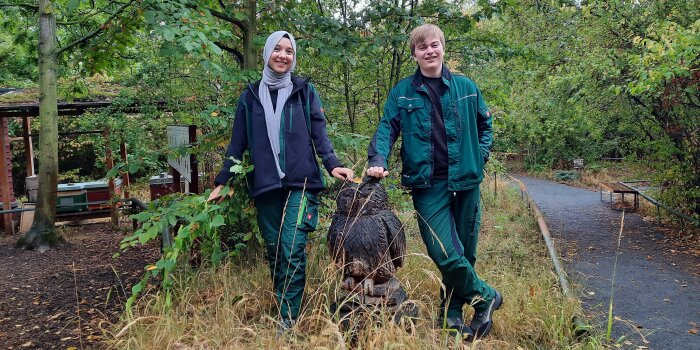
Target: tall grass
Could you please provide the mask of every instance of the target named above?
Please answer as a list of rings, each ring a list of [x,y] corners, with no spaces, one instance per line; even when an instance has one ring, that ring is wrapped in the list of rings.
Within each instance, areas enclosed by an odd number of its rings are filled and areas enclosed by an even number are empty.
[[[621,219],[620,228],[617,239],[617,245],[614,263],[613,268],[613,272],[611,282],[611,288],[607,323],[606,338],[611,339],[612,328],[613,322],[613,308],[614,296],[615,282],[616,272],[618,260],[620,253],[620,247],[622,235],[624,227],[625,212],[623,209]]]
[[[484,210],[481,228],[477,269],[480,276],[504,294],[505,305],[494,314],[495,323],[491,335],[485,339],[469,344],[461,344],[435,327],[439,309],[440,274],[426,253],[420,237],[413,212],[405,211],[398,213],[405,225],[408,244],[408,254],[404,267],[399,270],[398,277],[411,299],[419,308],[419,318],[413,322],[394,323],[390,310],[376,310],[367,320],[353,319],[352,322],[365,322],[356,333],[341,332],[338,321],[330,311],[330,305],[344,295],[339,287],[341,272],[329,258],[328,249],[323,240],[312,241],[308,246],[307,283],[303,309],[299,322],[288,335],[278,340],[275,336],[275,316],[277,312],[268,268],[263,255],[253,254],[229,262],[219,269],[184,270],[178,277],[171,308],[167,309],[162,297],[156,293],[144,296],[136,304],[135,309],[115,325],[109,345],[118,349],[434,349],[596,349],[602,337],[575,338],[571,323],[573,316],[580,308],[579,302],[562,296],[549,259],[534,222],[517,192],[503,185],[494,196],[494,183],[486,183],[482,186]],[[468,306],[464,316],[469,320],[473,312]],[[320,227],[327,227],[329,218],[325,217]]]

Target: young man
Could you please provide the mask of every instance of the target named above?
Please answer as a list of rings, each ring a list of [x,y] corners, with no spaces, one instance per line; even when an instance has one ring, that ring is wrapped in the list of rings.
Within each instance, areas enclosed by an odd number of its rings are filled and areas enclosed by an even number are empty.
[[[443,312],[441,316],[442,324],[468,341],[486,336],[492,328],[492,313],[502,305],[502,295],[478,277],[474,269],[480,221],[479,186],[483,178],[483,166],[488,159],[492,140],[491,116],[478,88],[469,78],[449,72],[443,61],[445,41],[443,32],[436,25],[426,24],[414,29],[410,35],[410,48],[412,56],[419,66],[415,74],[402,80],[391,90],[380,122],[368,150],[369,161],[367,175],[379,178],[388,176],[387,160],[391,149],[398,136],[402,132],[402,184],[411,188],[414,207],[417,213],[420,232],[429,254],[441,272],[446,290],[441,290]],[[475,315],[469,326],[464,324],[462,310],[465,304],[474,306]]]

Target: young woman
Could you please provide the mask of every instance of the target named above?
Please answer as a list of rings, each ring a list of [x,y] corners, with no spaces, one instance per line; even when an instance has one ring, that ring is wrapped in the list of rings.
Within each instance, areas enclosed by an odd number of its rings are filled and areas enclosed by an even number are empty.
[[[208,200],[222,200],[221,189],[233,175],[229,169],[234,165],[233,159],[241,161],[244,151],[248,151],[253,167],[252,172],[247,175],[250,194],[253,198],[258,212],[258,224],[266,245],[267,256],[273,282],[273,286],[279,305],[280,320],[278,331],[283,332],[292,327],[299,315],[305,281],[305,249],[308,233],[315,230],[318,220],[318,200],[315,194],[324,188],[324,181],[315,156],[320,157],[326,170],[336,178],[348,181],[353,179],[353,171],[342,166],[334,151],[326,131],[325,118],[318,94],[309,81],[290,74],[296,66],[296,44],[293,36],[285,31],[277,31],[268,36],[263,52],[264,66],[262,79],[246,88],[240,96],[234,121],[232,136],[226,154],[223,168],[215,179],[216,186]]]

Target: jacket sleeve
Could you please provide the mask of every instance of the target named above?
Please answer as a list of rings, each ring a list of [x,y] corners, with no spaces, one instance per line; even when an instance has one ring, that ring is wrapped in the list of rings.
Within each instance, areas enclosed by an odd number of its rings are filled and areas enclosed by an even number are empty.
[[[481,91],[477,87],[477,125],[479,141],[479,145],[484,161],[488,161],[493,140],[492,116],[483,98]]]
[[[391,150],[400,133],[401,127],[401,120],[397,102],[396,91],[392,90],[390,93],[384,108],[384,113],[380,121],[376,131],[368,147],[368,167],[383,167],[385,170],[388,169],[388,158]]]
[[[222,169],[216,177],[214,182],[216,186],[226,184],[231,177],[236,175],[230,171],[231,167],[235,164],[232,159],[241,160],[244,152],[248,148],[247,125],[247,107],[244,101],[245,96],[247,92],[244,92],[239,99],[234,119],[231,138],[224,158],[224,163]]]
[[[335,153],[326,130],[326,119],[319,96],[312,84],[309,83],[308,109],[310,116],[310,128],[312,141],[316,154],[322,161],[323,165],[329,174],[331,173],[334,168],[343,166]]]

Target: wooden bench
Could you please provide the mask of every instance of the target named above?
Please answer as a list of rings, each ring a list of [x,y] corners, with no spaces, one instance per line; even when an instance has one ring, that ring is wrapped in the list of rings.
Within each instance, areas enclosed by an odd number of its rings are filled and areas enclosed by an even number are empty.
[[[636,211],[639,207],[639,192],[619,182],[611,182],[609,183],[602,183],[600,192],[601,196],[601,201],[603,201],[603,193],[608,191],[609,195],[611,208],[618,210],[622,208],[615,208],[613,197],[614,194],[620,194],[622,198],[622,202],[625,203],[625,194],[633,194],[633,207]]]

